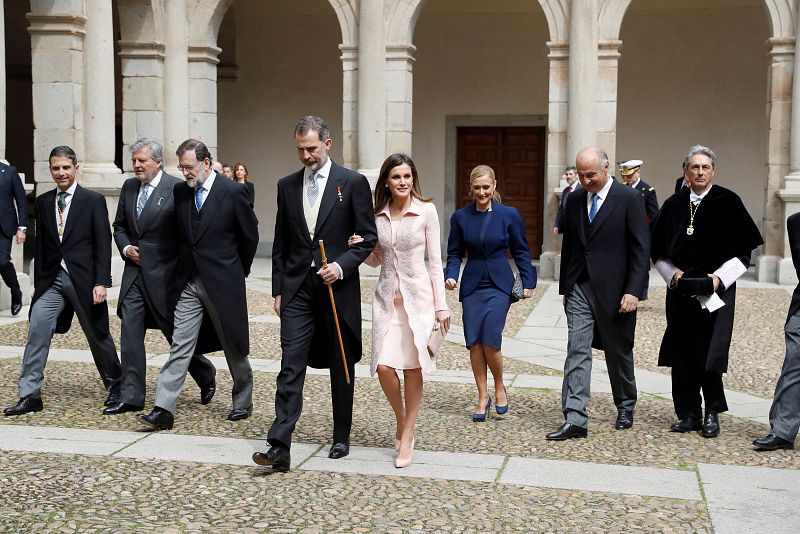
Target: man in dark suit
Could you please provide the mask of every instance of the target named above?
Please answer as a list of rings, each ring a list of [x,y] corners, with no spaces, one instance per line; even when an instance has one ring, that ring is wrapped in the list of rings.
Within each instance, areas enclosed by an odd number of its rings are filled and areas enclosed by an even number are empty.
[[[205,144],[195,139],[188,139],[177,148],[179,167],[186,178],[186,182],[175,184],[173,192],[179,237],[178,264],[175,287],[181,291],[175,310],[173,339],[169,358],[161,370],[156,387],[155,406],[149,415],[137,415],[143,423],[157,430],[173,428],[175,408],[193,355],[223,349],[233,381],[233,407],[227,418],[232,421],[244,420],[252,414],[252,372],[249,362],[249,324],[247,310],[245,279],[249,273],[258,243],[257,219],[250,205],[246,187],[213,172],[211,155]]]
[[[106,405],[117,402],[120,376],[120,366],[113,340],[110,334],[106,293],[111,284],[111,235],[105,198],[100,194],[81,187],[75,182],[79,167],[75,153],[69,146],[59,146],[52,150],[49,157],[49,169],[57,187],[35,198],[38,218],[34,268],[34,293],[30,310],[28,340],[24,352],[19,382],[20,399],[17,404],[4,410],[6,416],[42,411],[41,387],[53,332],[66,333],[75,313],[86,337],[96,365],[108,394]]]
[[[618,411],[615,429],[627,429],[633,425],[633,411],[637,398],[632,352],[638,301],[644,289],[648,272],[650,243],[647,221],[639,193],[609,177],[609,159],[602,149],[591,147],[582,150],[577,156],[576,165],[583,189],[571,195],[566,206],[559,286],[559,291],[564,297],[568,328],[568,343],[562,392],[562,411],[566,421],[559,429],[545,436],[549,441],[587,437],[588,416],[586,410],[590,394],[592,347],[604,350],[614,401]]]
[[[272,291],[275,298],[275,309],[281,318],[281,336],[282,358],[275,401],[276,416],[268,434],[269,450],[265,453],[256,452],[252,457],[256,464],[270,466],[277,471],[287,471],[290,466],[291,437],[302,408],[304,380],[307,366],[330,369],[334,425],[329,457],[336,459],[349,455],[349,439],[351,427],[354,384],[354,365],[362,357],[361,334],[361,305],[358,267],[375,247],[377,236],[369,183],[364,176],[333,163],[327,154],[332,143],[327,126],[320,117],[308,116],[300,120],[295,127],[295,142],[303,169],[280,180],[278,184],[278,208],[274,238]],[[335,297],[350,379],[347,385],[331,312],[327,285],[332,285]],[[323,268],[319,240],[324,241],[327,257],[334,261]],[[364,240],[348,248],[348,236],[359,234]]]
[[[181,181],[163,171],[163,149],[161,143],[145,138],[137,141],[130,146],[132,165],[135,175],[123,183],[114,224],[114,238],[125,265],[118,301],[117,313],[121,320],[121,354],[122,376],[119,402],[104,409],[103,414],[112,415],[142,410],[145,398],[146,356],[144,340],[147,328],[158,328],[171,343],[177,292],[175,285],[175,277],[177,265],[178,236],[172,187]],[[190,362],[188,371],[201,388],[201,404],[208,404],[216,391],[214,365],[202,355],[195,355]]]
[[[800,284],[798,284],[793,293],[785,325],[785,335],[786,353],[781,373],[777,383],[774,397],[770,412],[770,432],[767,436],[752,441],[758,451],[785,449],[793,450],[794,442],[800,428]],[[787,228],[792,258],[796,273],[800,278],[800,213],[796,213],[787,218]]]
[[[565,171],[565,175],[564,176],[568,184],[563,190],[562,193],[553,228],[553,234],[555,235],[562,234],[564,208],[569,194],[580,188],[580,183],[577,178],[576,168],[573,166],[568,166]]]
[[[18,281],[15,267],[11,260],[12,238],[16,237],[17,244],[24,243],[26,237],[27,223],[27,201],[22,181],[15,167],[0,161],[0,276],[11,292],[11,314],[15,316],[19,313],[22,307],[22,292]]]

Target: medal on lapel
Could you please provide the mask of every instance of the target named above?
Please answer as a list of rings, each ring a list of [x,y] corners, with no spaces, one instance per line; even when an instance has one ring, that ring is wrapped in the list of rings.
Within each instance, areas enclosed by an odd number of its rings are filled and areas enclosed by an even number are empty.
[[[339,185],[337,185],[337,191],[338,201],[341,202],[343,201],[341,190],[341,186]]]

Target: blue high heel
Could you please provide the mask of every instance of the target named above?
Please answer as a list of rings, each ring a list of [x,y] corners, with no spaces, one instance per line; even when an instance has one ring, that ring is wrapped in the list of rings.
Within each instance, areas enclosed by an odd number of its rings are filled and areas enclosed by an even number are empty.
[[[486,405],[485,413],[473,413],[472,418],[473,422],[482,422],[486,421],[492,402],[491,397],[490,396]]]
[[[508,401],[507,401],[506,405],[500,406],[501,405],[496,405],[496,413],[499,415],[503,415],[507,413],[509,408]],[[506,387],[504,386],[504,391],[506,394],[506,396],[508,399]]]

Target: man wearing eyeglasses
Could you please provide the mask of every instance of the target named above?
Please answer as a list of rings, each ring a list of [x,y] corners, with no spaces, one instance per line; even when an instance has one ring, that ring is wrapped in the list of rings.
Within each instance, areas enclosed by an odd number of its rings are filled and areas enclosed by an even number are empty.
[[[149,415],[140,414],[138,418],[149,427],[159,430],[172,428],[178,399],[193,354],[223,349],[233,381],[233,406],[227,420],[236,421],[248,418],[252,412],[252,371],[248,360],[249,348],[249,328],[246,298],[245,278],[249,273],[258,243],[257,219],[250,206],[248,190],[243,185],[225,179],[213,171],[211,154],[205,144],[195,139],[187,139],[178,148],[179,168],[187,181],[175,185],[173,191],[179,238],[177,255],[176,288],[180,293],[174,313],[174,331],[170,356],[162,368],[157,382],[154,408]]]
[[[178,232],[172,188],[181,181],[163,171],[163,146],[155,140],[143,138],[130,145],[132,167],[136,176],[123,183],[114,224],[114,238],[125,264],[118,302],[117,313],[121,320],[120,350],[122,370],[120,401],[102,410],[107,416],[143,410],[146,388],[146,361],[145,336],[147,328],[159,328],[167,340],[172,341],[174,321],[173,315],[178,295],[175,285],[175,274],[177,267]],[[215,366],[201,354],[195,354],[190,361],[188,371],[201,389],[201,404],[209,404],[216,390]]]

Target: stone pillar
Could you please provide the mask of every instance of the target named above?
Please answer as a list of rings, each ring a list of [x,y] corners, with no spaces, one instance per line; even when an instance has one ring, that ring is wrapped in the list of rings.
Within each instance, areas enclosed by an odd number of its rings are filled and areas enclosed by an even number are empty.
[[[83,10],[76,4],[69,8],[75,2],[68,2],[62,6],[65,12],[51,12],[49,2],[31,0],[32,12],[27,14],[31,36],[32,70],[32,90],[34,133],[34,176],[37,194],[54,186],[48,168],[48,158],[51,148],[60,145],[70,145],[81,159],[84,155],[83,94],[83,52],[86,18],[79,14]]]
[[[114,163],[115,155],[115,97],[114,46],[112,12],[112,4],[107,0],[84,0],[87,12],[86,31],[84,46],[85,127],[84,136],[86,153],[79,156],[83,158],[82,173],[84,181],[94,184],[120,187],[122,182],[121,172]]]
[[[175,151],[181,142],[189,138],[189,95],[188,38],[188,24],[185,0],[165,2],[166,22],[165,40],[166,38],[164,69],[164,100],[165,118],[164,131],[165,163],[168,169],[174,169],[177,165],[177,157]]]
[[[342,145],[343,163],[345,167],[354,168],[358,165],[358,141],[357,136],[358,126],[357,122],[358,112],[358,47],[353,45],[341,44],[339,48],[341,52],[340,58],[342,62],[343,74],[343,104]]]
[[[383,5],[383,0],[359,1],[359,28],[358,36],[359,49],[358,62],[359,68],[358,83],[358,170],[368,178],[373,186],[377,178],[380,167],[385,157],[386,119],[386,97],[384,84],[386,56]]]
[[[549,54],[549,93],[547,143],[547,159],[545,192],[543,242],[543,251],[540,257],[539,275],[543,278],[558,278],[558,259],[562,240],[551,233],[562,190],[561,177],[566,166],[574,163],[575,154],[567,154],[568,93],[569,85],[569,44],[564,42],[548,42]]]
[[[217,65],[219,61],[218,57],[221,49],[215,46],[189,47],[188,57],[189,75],[189,136],[202,140],[208,147],[214,159],[219,159],[217,152]]]
[[[569,92],[567,150],[568,160],[573,159],[582,148],[597,144],[595,125],[597,97],[598,47],[598,11],[597,0],[572,0],[570,7],[569,58]]]
[[[149,137],[163,143],[164,139],[164,91],[163,87],[165,48],[164,44],[156,42],[119,41],[121,65],[122,83],[123,162],[125,171],[132,172],[129,155],[128,147],[141,137]],[[170,152],[166,147],[164,152]]]
[[[414,54],[416,47],[410,44],[389,44],[386,48],[386,97],[387,125],[385,150],[387,155],[396,152],[404,152],[410,154],[412,150],[413,83],[413,71]]]
[[[5,46],[5,37],[0,40],[0,159],[5,159],[6,141],[6,79]],[[4,0],[0,0],[0,36],[5,36],[4,17]]]
[[[603,41],[599,43],[598,63],[597,110],[596,118],[597,144],[608,152],[610,164],[610,172],[615,175],[616,149],[616,129],[618,82],[618,67],[622,42],[617,39],[612,41]]]
[[[794,38],[777,38],[770,40],[770,58],[767,111],[768,117],[768,139],[767,182],[765,188],[765,204],[762,232],[765,242],[763,253],[756,262],[756,273],[759,281],[768,282],[790,283],[794,276],[794,270],[790,260],[791,254],[785,238],[784,216],[800,210],[800,185],[794,178],[786,177],[790,170],[790,146],[791,126],[793,119],[792,107],[793,77],[796,59]],[[785,178],[787,189],[781,190]]]

